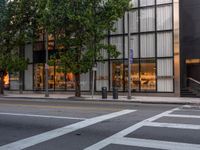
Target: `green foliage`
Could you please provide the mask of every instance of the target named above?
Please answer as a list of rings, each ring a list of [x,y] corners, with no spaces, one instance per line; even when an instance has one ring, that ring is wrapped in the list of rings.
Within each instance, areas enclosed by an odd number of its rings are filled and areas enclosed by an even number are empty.
[[[90,69],[91,69],[96,59],[103,60],[103,56],[101,52],[102,51],[106,52],[112,57],[116,58],[119,54],[119,53],[116,47],[108,44],[104,44],[102,41],[107,37],[108,31],[115,31],[114,24],[117,20],[123,16],[125,11],[129,8],[129,0],[71,0],[62,0],[58,1],[54,0],[40,0],[39,4],[41,12],[41,25],[44,25],[49,34],[55,35],[55,37],[57,48],[62,47],[59,53],[60,57],[52,57],[52,61],[55,62],[59,60],[66,66],[67,72],[80,73],[86,73]]]
[[[34,36],[33,34],[34,28],[35,15],[36,9],[34,1],[20,0],[12,0],[14,1],[6,0],[1,0],[0,5],[0,69],[10,71],[21,71],[26,69],[28,60],[25,60],[21,55],[20,57],[19,51],[26,43],[31,42]]]

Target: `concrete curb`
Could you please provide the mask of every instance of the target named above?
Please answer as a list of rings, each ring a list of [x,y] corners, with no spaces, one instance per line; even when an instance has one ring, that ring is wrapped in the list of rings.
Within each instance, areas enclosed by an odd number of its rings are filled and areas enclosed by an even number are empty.
[[[98,98],[90,99],[82,97],[80,98],[75,97],[57,98],[47,97],[49,98],[41,97],[20,97],[4,96],[0,96],[0,100],[5,100],[22,101],[29,101],[46,102],[86,102],[109,103],[109,102],[114,103],[134,103],[151,104],[166,104],[183,105],[200,105],[200,100],[198,101],[190,101],[192,102],[184,101],[173,101],[175,102],[167,101],[146,101],[139,99],[126,100],[122,100],[118,99],[117,100],[108,98],[109,99],[104,99]]]

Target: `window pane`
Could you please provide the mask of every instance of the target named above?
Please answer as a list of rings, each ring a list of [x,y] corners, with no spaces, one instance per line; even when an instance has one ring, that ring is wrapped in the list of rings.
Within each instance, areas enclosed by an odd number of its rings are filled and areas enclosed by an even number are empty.
[[[15,73],[11,73],[10,76],[10,89],[13,90],[19,90],[19,72],[13,72]]]
[[[138,11],[136,10],[131,11],[129,12],[130,16],[129,15],[130,19],[129,17],[130,21],[129,19],[130,23],[130,32],[133,33],[139,32],[138,31]],[[125,33],[128,33],[128,26],[127,13],[125,13]]]
[[[133,58],[138,58],[139,56],[139,52],[138,48],[139,50],[138,43],[138,36],[136,35],[132,36],[131,35],[130,43],[131,41],[131,47],[129,48],[133,49]],[[128,58],[128,38],[126,35],[125,40],[125,58]]]
[[[158,59],[157,62],[157,73],[159,77],[164,77],[162,76],[169,77],[169,76],[172,77],[173,75],[173,59]]]
[[[172,36],[172,32],[168,32],[164,33],[158,33],[157,36],[157,56],[160,57],[168,57],[173,56],[173,46],[172,46],[173,44],[172,39],[173,41]]]
[[[25,58],[28,59],[29,59],[29,63],[32,63],[33,61],[33,51],[32,44],[29,44],[25,45]]]
[[[151,31],[155,31],[155,8],[144,8],[146,9],[141,9],[141,10],[140,22],[141,20],[140,25],[141,32]]]
[[[54,90],[55,82],[54,83],[55,79],[54,66],[49,66],[48,75],[49,79],[48,80],[48,87],[50,90]]]
[[[34,89],[37,90],[42,90],[44,87],[44,68],[43,64],[35,64],[34,67]]]
[[[102,59],[108,59],[108,54],[107,50],[103,49],[101,49],[100,51],[100,55],[104,58]],[[108,39],[107,38],[103,40],[102,39],[101,43],[107,45],[108,43]]]
[[[140,38],[141,42],[141,46],[140,44],[141,48],[141,58],[151,57],[155,57],[155,35],[153,34],[147,34],[145,35],[141,35],[141,40]]]
[[[112,74],[111,78],[111,82],[112,80],[111,85],[111,90],[114,86],[115,87],[119,88],[117,89],[121,91],[123,90],[124,81],[123,80],[123,69],[124,71],[123,62],[121,61],[114,61],[116,62],[112,62],[111,65],[111,76]]]
[[[108,62],[104,62],[106,63],[98,63],[97,66],[96,83],[96,87],[97,91],[101,91],[102,86],[103,87],[107,87],[107,90],[109,86],[108,85],[109,82],[107,81],[109,80],[108,75]]]
[[[145,6],[154,5],[155,4],[155,0],[140,0],[140,6]]]
[[[158,92],[173,92],[173,79],[158,79],[158,81],[156,82],[158,82],[157,86],[158,88]]]
[[[61,67],[58,63],[55,68],[55,89],[58,90],[65,90],[65,75],[64,71],[65,67],[64,69],[62,65]]]
[[[87,72],[89,73],[81,74],[81,78],[80,82],[81,86],[81,90],[86,91],[88,91],[90,88],[90,75],[89,74],[91,73]]]
[[[168,6],[159,6],[157,9],[157,30],[163,30],[172,29],[172,6],[170,5],[166,5]]]
[[[132,63],[131,66],[131,89],[134,91],[139,91],[139,81],[140,83],[139,76],[139,65],[138,61],[134,61],[133,65]],[[126,61],[125,64],[125,90],[128,91],[128,61]]]
[[[123,19],[122,18],[120,19],[114,24],[114,28],[116,28],[116,31],[110,33],[113,34],[122,34],[123,32]]]
[[[141,71],[140,81],[141,83],[141,91],[152,91],[156,90],[156,76],[155,71],[156,69],[155,60],[148,59],[146,60],[141,60],[141,69],[140,67]]]
[[[111,45],[115,45],[117,49],[120,53],[119,57],[117,58],[123,58],[123,37],[111,37],[110,42]]]
[[[157,0],[157,4],[163,4],[168,3],[172,3],[172,0]]]
[[[34,47],[34,51],[41,51],[45,50],[44,42],[42,41],[40,42],[35,42],[33,46]]]
[[[131,4],[133,5],[133,8],[138,7],[138,0],[131,0]]]
[[[75,75],[72,73],[67,73],[66,76],[66,86],[67,90],[75,90]]]
[[[27,70],[25,70],[24,82],[25,86],[24,84],[25,90],[33,90],[33,65],[31,64],[29,65],[28,66]]]

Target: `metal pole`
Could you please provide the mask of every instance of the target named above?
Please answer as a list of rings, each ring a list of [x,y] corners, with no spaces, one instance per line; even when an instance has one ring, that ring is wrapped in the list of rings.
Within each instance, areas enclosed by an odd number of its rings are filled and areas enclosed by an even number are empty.
[[[46,30],[45,35],[45,44],[46,56],[45,71],[45,97],[49,97],[48,84],[48,34]]]
[[[92,100],[94,96],[94,92],[95,80],[95,72],[97,71],[97,67],[95,63],[92,68],[92,74],[93,72],[92,79]]]
[[[93,69],[93,73],[92,86],[92,100],[94,96],[94,85],[95,75],[95,71]]]
[[[131,48],[130,43],[131,45],[130,40],[130,35],[131,37],[130,32],[130,15],[128,10],[127,14],[127,18],[128,30],[128,97],[126,98],[131,99],[131,67],[130,60],[131,62],[130,53],[130,46]]]

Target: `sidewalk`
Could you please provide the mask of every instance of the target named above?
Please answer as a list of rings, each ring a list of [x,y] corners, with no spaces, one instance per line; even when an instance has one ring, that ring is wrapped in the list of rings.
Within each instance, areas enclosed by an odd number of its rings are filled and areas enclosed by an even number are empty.
[[[35,100],[39,101],[40,100],[46,101],[50,100],[65,101],[93,101],[112,102],[128,102],[143,103],[162,104],[193,104],[200,105],[200,98],[192,98],[174,97],[153,97],[147,96],[149,97],[139,96],[132,96],[132,99],[130,100],[125,96],[118,96],[120,97],[116,100],[111,97],[113,96],[108,96],[108,98],[106,99],[102,99],[101,95],[95,95],[92,99],[92,96],[90,95],[82,95],[82,97],[78,98],[73,95],[67,94],[50,94],[49,97],[45,97],[44,94],[33,94],[35,93],[27,94],[22,94],[10,93],[6,93],[5,96],[1,97],[0,96],[0,100],[6,99],[19,100]]]

